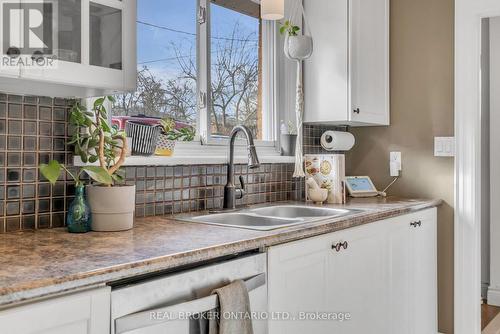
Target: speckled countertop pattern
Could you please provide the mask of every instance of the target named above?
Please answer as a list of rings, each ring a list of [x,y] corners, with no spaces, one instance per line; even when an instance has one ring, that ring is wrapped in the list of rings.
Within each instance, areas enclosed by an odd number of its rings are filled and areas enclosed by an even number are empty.
[[[101,286],[114,281],[214,259],[224,256],[336,231],[440,205],[440,200],[407,200],[394,198],[380,199],[354,199],[345,205],[329,205],[324,207],[335,207],[361,209],[366,210],[351,216],[325,220],[271,231],[257,231],[176,221],[174,217],[153,217],[137,220],[133,230],[122,232],[104,233],[70,234],[64,229],[40,230],[0,235],[0,307],[7,307],[20,302],[96,286]]]

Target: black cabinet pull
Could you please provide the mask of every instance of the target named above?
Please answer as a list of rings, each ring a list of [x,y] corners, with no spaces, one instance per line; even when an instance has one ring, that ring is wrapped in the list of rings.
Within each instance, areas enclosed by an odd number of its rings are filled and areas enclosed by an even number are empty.
[[[339,242],[335,244],[333,244],[331,248],[337,252],[339,252],[343,249],[345,250],[347,249],[349,245],[347,241],[343,241],[345,242]]]
[[[419,221],[411,222],[410,225],[411,226],[415,228],[420,227],[421,227],[422,223],[420,220]]]
[[[353,110],[353,114],[354,113],[360,114],[360,108],[357,108]]]

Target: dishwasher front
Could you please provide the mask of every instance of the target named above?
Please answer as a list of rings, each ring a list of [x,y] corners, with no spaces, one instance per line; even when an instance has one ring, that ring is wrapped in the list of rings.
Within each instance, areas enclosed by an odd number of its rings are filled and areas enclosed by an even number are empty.
[[[111,295],[111,333],[119,334],[203,334],[200,325],[206,317],[207,312],[218,306],[218,301],[216,297],[210,294],[213,289],[221,287],[239,279],[244,281],[249,292],[252,320],[255,334],[267,334],[267,258],[265,253],[259,253],[214,263],[190,269],[113,288]]]

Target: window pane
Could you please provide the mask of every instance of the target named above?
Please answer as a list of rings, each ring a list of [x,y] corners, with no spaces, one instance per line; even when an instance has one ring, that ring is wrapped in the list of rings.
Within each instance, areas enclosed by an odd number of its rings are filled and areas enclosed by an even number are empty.
[[[256,138],[262,139],[261,78],[260,73],[261,63],[259,6],[250,0],[237,2],[225,0],[214,0],[211,6],[211,94],[212,104],[210,112],[211,126],[211,133],[213,137],[221,137],[228,136],[235,125],[243,124],[249,127]]]
[[[186,125],[196,126],[197,112],[196,85],[197,78],[196,39],[196,0],[138,0],[137,48],[138,58],[138,86],[136,92],[117,96],[117,101],[113,107],[113,117],[116,123],[131,116],[143,115],[149,118],[171,118],[177,122],[177,127],[182,127]]]

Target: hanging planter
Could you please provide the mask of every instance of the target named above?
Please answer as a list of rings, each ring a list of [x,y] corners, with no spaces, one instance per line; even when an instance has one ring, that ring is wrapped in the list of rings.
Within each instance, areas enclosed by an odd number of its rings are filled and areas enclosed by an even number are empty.
[[[301,60],[309,58],[313,52],[313,41],[312,37],[307,35],[303,35],[291,36],[287,34],[285,38],[284,48],[284,52],[286,57],[292,60]]]
[[[302,2],[301,0],[296,0],[289,19],[281,26],[280,33],[285,35],[284,52],[286,57],[297,62],[296,104],[296,114],[297,134],[295,156],[295,167],[293,177],[297,178],[301,177],[305,177],[303,159],[303,133],[302,129],[303,125],[304,103],[303,80],[303,70],[302,61],[312,56],[313,50],[313,39],[311,35],[311,31],[308,24]],[[305,28],[300,35],[301,30],[300,27],[291,23],[296,19],[298,23],[303,20]],[[300,17],[296,18],[297,14]]]

